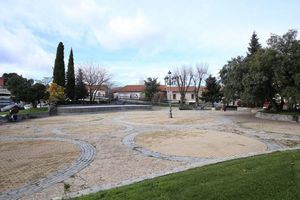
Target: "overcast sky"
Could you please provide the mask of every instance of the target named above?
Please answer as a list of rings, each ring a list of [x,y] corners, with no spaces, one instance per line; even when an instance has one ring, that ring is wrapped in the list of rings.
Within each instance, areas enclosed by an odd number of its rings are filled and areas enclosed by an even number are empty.
[[[207,63],[209,67],[209,72],[216,76],[222,66],[232,57],[239,55],[245,55],[252,32],[256,31],[264,47],[271,32],[281,35],[291,29],[300,29],[300,0],[238,0],[234,1],[194,0],[101,0],[50,0],[46,1],[36,0],[0,0],[0,74],[7,72],[16,72],[26,77],[37,79],[52,76],[52,71],[57,45],[61,40],[65,46],[65,62],[72,46],[76,66],[88,63],[98,64],[108,69],[113,75],[113,79],[116,84],[135,84],[149,76],[163,78],[170,69],[183,64],[192,65],[199,63]]]

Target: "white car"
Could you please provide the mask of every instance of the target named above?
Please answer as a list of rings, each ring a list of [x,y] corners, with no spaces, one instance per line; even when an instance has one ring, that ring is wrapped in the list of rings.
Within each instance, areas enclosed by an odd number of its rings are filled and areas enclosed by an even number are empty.
[[[30,104],[26,104],[25,106],[24,104],[24,109],[27,110],[32,108],[34,107]]]
[[[37,104],[37,108],[47,108],[49,105],[45,103],[40,103],[42,104]]]

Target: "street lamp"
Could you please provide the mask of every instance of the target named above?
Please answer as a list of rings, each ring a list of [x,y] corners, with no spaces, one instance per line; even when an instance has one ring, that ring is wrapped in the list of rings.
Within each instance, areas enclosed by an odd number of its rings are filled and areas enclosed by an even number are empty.
[[[167,75],[164,79],[165,80],[165,84],[167,87],[167,91],[169,94],[169,118],[173,118],[172,111],[172,100],[171,91],[171,87],[176,78],[177,77],[172,77],[172,74],[170,70]]]

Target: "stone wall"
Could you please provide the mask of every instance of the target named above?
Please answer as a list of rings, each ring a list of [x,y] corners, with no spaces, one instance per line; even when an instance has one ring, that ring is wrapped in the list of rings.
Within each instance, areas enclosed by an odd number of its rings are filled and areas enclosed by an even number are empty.
[[[291,122],[295,122],[299,123],[300,119],[299,120],[299,116],[288,115],[280,114],[267,113],[261,112],[257,112],[255,116],[259,118],[271,120],[284,121]]]
[[[58,115],[67,114],[90,113],[94,112],[113,111],[132,110],[148,110],[152,109],[152,106],[150,105],[111,105],[101,106],[97,105],[99,106],[58,106],[57,109],[57,113]]]

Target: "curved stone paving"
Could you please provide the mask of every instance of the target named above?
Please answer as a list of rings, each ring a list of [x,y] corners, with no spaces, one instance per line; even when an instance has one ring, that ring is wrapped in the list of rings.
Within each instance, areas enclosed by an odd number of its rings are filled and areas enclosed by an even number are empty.
[[[84,170],[82,170],[78,173],[74,172],[61,178],[60,173],[55,173],[58,178],[54,177],[54,183],[44,184],[41,188],[35,190],[28,186],[28,188],[20,189],[23,195],[18,195],[22,200],[43,199],[56,199],[77,196],[132,183],[155,177],[177,172],[196,167],[219,162],[236,158],[245,157],[257,154],[250,152],[246,154],[219,158],[208,158],[164,155],[158,152],[152,151],[135,143],[134,139],[137,135],[155,131],[213,131],[226,132],[244,136],[263,142],[267,147],[266,153],[291,149],[299,149],[300,135],[295,128],[294,134],[276,133],[244,127],[237,123],[236,119],[241,120],[243,114],[235,112],[185,111],[174,110],[174,117],[180,119],[184,120],[188,123],[169,123],[167,119],[162,119],[169,116],[167,108],[157,110],[142,112],[142,111],[111,113],[106,113],[52,117],[45,119],[40,119],[14,124],[8,124],[4,126],[0,135],[11,135],[19,136],[20,132],[32,139],[33,135],[38,136],[37,140],[41,138],[47,138],[69,140],[78,142],[83,140],[93,144],[98,151],[92,164]],[[63,183],[57,183],[57,178],[71,185],[71,192],[64,192],[63,187]],[[262,123],[247,115],[246,122]],[[295,142],[296,145],[292,146],[285,145],[287,141]],[[106,124],[117,128],[109,130],[105,128]],[[131,117],[135,115],[142,120],[131,120]],[[143,123],[144,117],[149,119]],[[0,141],[6,137],[0,136]],[[189,122],[190,117],[195,121]],[[66,138],[77,138],[78,140]],[[62,173],[69,173],[67,170]],[[205,119],[202,124],[201,119]],[[290,126],[290,124],[285,124],[285,126]],[[72,177],[65,179],[73,174]],[[27,193],[26,190],[32,190]],[[158,117],[152,117],[158,115]]]
[[[18,199],[26,195],[30,195],[31,194],[42,190],[54,184],[62,181],[66,179],[80,171],[86,167],[92,162],[94,158],[96,153],[96,149],[90,144],[84,141],[67,138],[55,137],[17,137],[1,136],[0,141],[6,141],[4,142],[15,141],[29,141],[48,140],[66,142],[76,145],[80,147],[80,156],[72,165],[65,168],[57,171],[40,180],[24,186],[16,188],[6,192],[0,193],[0,199],[6,200],[11,199]]]
[[[134,139],[138,135],[150,130],[171,130],[175,131],[179,129],[184,130],[193,130],[196,128],[199,130],[208,130],[227,131],[224,126],[233,122],[231,119],[225,118],[221,119],[219,118],[217,122],[214,122],[215,126],[213,126],[209,123],[188,125],[171,124],[157,124],[153,123],[147,124],[129,121],[126,121],[126,116],[120,116],[113,119],[113,123],[125,126],[127,135],[122,139],[122,143],[130,149],[146,157],[153,157],[162,160],[166,160],[185,163],[183,166],[164,171],[147,174],[138,178],[125,180],[117,184],[110,184],[95,186],[91,188],[79,191],[69,194],[70,197],[74,197],[96,192],[112,188],[135,183],[143,180],[178,172],[180,172],[192,168],[216,163],[234,159],[247,157],[261,154],[270,153],[276,151],[281,151],[299,149],[299,145],[293,148],[289,148],[277,142],[277,140],[290,138],[291,140],[300,141],[300,136],[296,135],[276,134],[265,132],[239,127],[240,126],[232,128],[232,133],[245,136],[262,142],[267,146],[267,150],[263,152],[252,152],[219,158],[211,157],[198,157],[184,156],[168,155],[153,151],[135,143]]]

